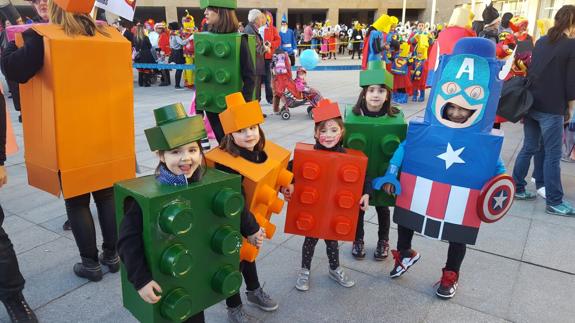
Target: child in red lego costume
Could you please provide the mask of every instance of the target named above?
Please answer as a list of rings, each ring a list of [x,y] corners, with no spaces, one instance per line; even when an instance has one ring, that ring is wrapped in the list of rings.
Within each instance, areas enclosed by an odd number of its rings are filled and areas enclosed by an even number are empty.
[[[235,131],[230,131],[222,120],[223,128],[225,135],[221,140],[219,148],[225,152],[237,158],[242,158],[255,164],[265,163],[268,157],[264,149],[266,142],[265,136],[262,129],[257,123]],[[275,311],[279,307],[278,303],[274,300],[264,291],[260,285],[255,261],[251,262],[243,260],[240,263],[240,269],[244,278],[247,291],[246,293],[248,302],[253,304],[265,311]],[[248,211],[247,201],[242,217],[241,230],[251,234],[257,234],[263,237],[265,232],[263,228],[259,225],[252,213]],[[242,311],[242,302],[239,293],[232,296],[226,300],[229,317],[238,317],[233,313],[237,311]],[[244,177],[240,172],[234,169],[216,162],[215,168],[229,173],[238,174],[242,175],[242,182]],[[258,118],[259,122],[263,122],[263,115],[258,105]],[[224,118],[224,113],[221,113],[220,119]],[[231,106],[228,102],[228,110]],[[243,316],[247,317],[244,311]],[[250,110],[245,113],[250,114]],[[243,192],[246,187],[242,187]],[[244,222],[244,214],[246,218]]]
[[[288,54],[281,48],[277,48],[274,53],[272,58],[271,69],[273,89],[273,112],[279,114],[280,108],[279,109],[280,100],[283,95],[285,90],[292,82],[292,77],[290,59]]]
[[[125,207],[126,211],[119,230],[118,251],[122,261],[125,266],[128,278],[142,299],[147,303],[156,304],[162,297],[162,288],[153,278],[145,256],[143,236],[143,216],[142,209],[135,200],[129,199]],[[163,185],[180,186],[201,181],[205,168],[203,151],[199,140],[206,136],[201,115],[186,118],[190,124],[189,133],[176,135],[188,137],[190,142],[169,150],[158,150],[157,153],[160,160],[155,172],[157,182]],[[181,115],[186,115],[184,108],[180,103],[158,109],[177,111]],[[205,322],[203,311],[190,317],[184,322]],[[264,237],[260,235],[250,235],[247,240],[254,244],[261,246]],[[180,119],[170,121],[180,121]]]
[[[328,100],[324,99],[314,111],[314,137],[316,141],[314,149],[319,150],[330,151],[336,153],[347,153],[342,145],[345,131],[344,124],[340,114],[338,105],[332,103]],[[329,261],[329,277],[341,285],[348,288],[352,287],[356,284],[341,267],[339,261],[339,248],[338,241],[334,240],[324,240],[326,245],[326,250]],[[316,245],[319,239],[306,236],[302,248],[302,267],[299,271],[296,283],[296,288],[301,291],[305,291],[309,290],[309,278],[312,260]],[[359,201],[361,210],[365,211],[368,207],[369,201],[369,194],[363,194]],[[290,200],[294,191],[294,183],[287,188],[281,190],[284,195],[286,200]]]
[[[387,70],[382,69],[382,73],[386,74],[386,84],[375,84],[367,86],[363,86],[357,101],[352,111],[356,115],[361,115],[374,118],[382,117],[386,115],[390,116],[394,116],[399,113],[398,108],[391,105],[391,98],[393,91],[393,78]],[[388,257],[389,251],[390,209],[386,206],[376,206],[376,211],[378,218],[378,225],[379,225],[377,246],[374,252],[374,257],[376,261],[381,261]],[[364,236],[364,211],[360,210],[355,239],[352,249],[352,256],[357,259],[361,259],[365,258]],[[365,181],[370,182],[370,178]]]

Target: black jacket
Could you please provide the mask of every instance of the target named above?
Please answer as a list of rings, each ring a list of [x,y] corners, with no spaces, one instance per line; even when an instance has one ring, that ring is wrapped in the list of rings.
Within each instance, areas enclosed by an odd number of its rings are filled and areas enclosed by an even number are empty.
[[[135,37],[134,39],[133,46],[137,53],[134,62],[139,63],[156,63],[151,51],[152,49],[151,43],[148,37],[146,35],[141,41],[137,41]]]
[[[265,51],[262,38],[257,29],[251,22],[245,27],[244,32],[249,35],[254,35],[256,38],[256,62],[255,75],[261,76],[266,75],[265,70]]]
[[[7,79],[20,83],[25,83],[42,69],[44,60],[44,48],[43,37],[31,29],[29,29],[23,32],[24,46],[17,48],[15,42],[10,42],[7,48],[2,51],[1,60],[1,67]]]

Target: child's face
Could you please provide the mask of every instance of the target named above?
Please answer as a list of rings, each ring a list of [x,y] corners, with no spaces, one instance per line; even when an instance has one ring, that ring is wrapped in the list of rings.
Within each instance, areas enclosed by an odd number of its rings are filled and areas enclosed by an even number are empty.
[[[474,111],[469,110],[462,107],[458,105],[453,103],[449,103],[445,108],[445,114],[447,118],[449,121],[462,124],[466,122],[473,113]]]
[[[236,145],[240,147],[248,150],[252,152],[254,148],[260,140],[259,125],[254,125],[249,127],[233,133],[232,134],[233,139]]]
[[[184,175],[189,179],[201,164],[201,152],[197,142],[193,142],[179,147],[172,150],[166,151],[160,155],[160,160],[165,163],[169,171],[176,175]]]
[[[338,144],[342,136],[343,130],[336,121],[332,120],[328,120],[323,127],[317,130],[315,134],[316,139],[318,140],[320,144],[327,148],[332,148]]]
[[[382,109],[384,103],[387,99],[388,94],[386,89],[380,85],[370,85],[367,90],[365,94],[365,98],[367,107],[370,111],[378,111]]]
[[[301,72],[297,74],[298,78],[299,78],[305,81],[306,79],[307,74],[302,72]]]

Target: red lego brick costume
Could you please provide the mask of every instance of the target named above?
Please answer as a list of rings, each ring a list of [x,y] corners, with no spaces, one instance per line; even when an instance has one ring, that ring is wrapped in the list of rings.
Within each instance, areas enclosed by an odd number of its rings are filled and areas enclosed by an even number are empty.
[[[367,158],[362,152],[350,149],[345,153],[322,150],[317,150],[310,144],[298,143],[294,152],[293,169],[295,181],[295,189],[287,210],[285,232],[308,237],[319,238],[327,240],[354,241],[359,211],[359,203],[362,193],[367,165]],[[314,122],[318,122],[335,118],[340,116],[338,104],[323,99],[314,111]]]

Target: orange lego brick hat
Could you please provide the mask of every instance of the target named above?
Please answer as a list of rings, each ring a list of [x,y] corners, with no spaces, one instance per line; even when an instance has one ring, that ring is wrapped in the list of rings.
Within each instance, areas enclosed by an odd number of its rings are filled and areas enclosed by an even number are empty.
[[[317,107],[313,109],[313,118],[315,123],[318,123],[327,120],[340,117],[341,119],[341,115],[338,104],[327,99],[323,99],[319,102]]]
[[[260,105],[257,101],[246,102],[241,92],[236,92],[225,97],[227,109],[219,114],[220,121],[225,134],[229,134],[251,126],[263,123],[264,120]]]
[[[94,6],[95,0],[53,0],[55,4],[62,8],[64,11],[74,13],[85,14],[89,14],[92,10]]]

